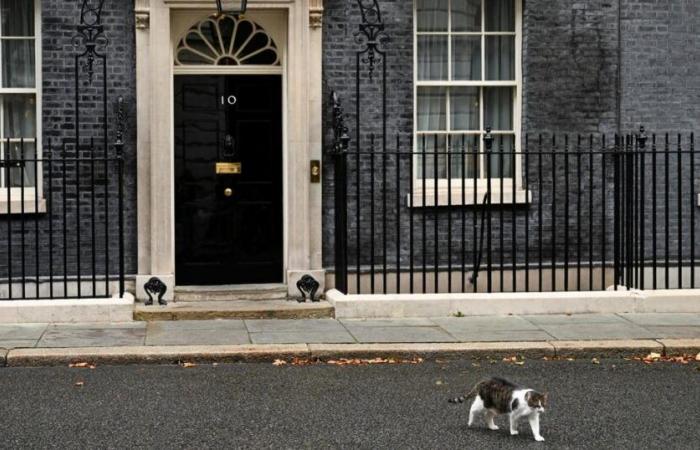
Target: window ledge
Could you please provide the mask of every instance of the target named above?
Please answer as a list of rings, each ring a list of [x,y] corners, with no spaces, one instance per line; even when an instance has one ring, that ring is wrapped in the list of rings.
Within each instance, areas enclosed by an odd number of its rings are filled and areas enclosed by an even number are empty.
[[[467,189],[463,192],[460,186],[453,186],[450,192],[447,188],[438,188],[437,193],[437,206],[441,207],[453,206],[457,207],[462,206],[484,206],[488,203],[484,202],[488,188],[477,188],[476,193],[476,203],[475,200],[474,189]],[[514,197],[512,189],[504,189],[501,196],[500,188],[491,188],[491,206],[506,205],[522,205],[529,204],[532,200],[532,193],[528,190],[520,188],[516,188]],[[426,188],[425,193],[425,204],[423,203],[424,197],[422,188],[418,187],[413,189],[413,200],[412,207],[416,208],[436,206],[435,201],[435,189],[430,187]],[[407,204],[411,207],[410,194],[407,198]]]
[[[7,200],[0,200],[0,216],[11,214],[13,215],[30,214],[42,214],[47,212],[45,199],[39,199],[37,203],[34,199],[31,200],[24,200],[24,207],[21,200],[11,200],[9,203],[9,209]]]

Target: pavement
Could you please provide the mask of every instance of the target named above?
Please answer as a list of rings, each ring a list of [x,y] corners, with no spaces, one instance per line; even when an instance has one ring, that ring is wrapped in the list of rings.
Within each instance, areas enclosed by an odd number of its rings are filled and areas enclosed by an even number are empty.
[[[593,363],[589,360],[561,361],[526,360],[523,365],[494,361],[459,360],[413,364],[346,366],[319,364],[307,366],[260,364],[230,364],[183,366],[97,366],[94,370],[66,367],[0,368],[0,391],[4,392],[0,418],[0,448],[373,448],[508,449],[524,448],[601,449],[697,449],[697,415],[700,390],[698,363],[684,365],[666,362],[650,364],[614,359]],[[509,436],[506,417],[497,417],[498,431],[488,431],[481,420],[472,428],[467,428],[468,406],[447,404],[447,399],[465,392],[474,382],[494,374],[549,393],[549,404],[540,424],[545,443],[536,443],[526,422],[521,423],[519,436]]]
[[[50,355],[64,355],[57,362],[86,355],[95,358],[108,353],[113,357],[130,354],[116,362],[135,362],[158,354],[162,360],[176,358],[178,353],[189,358],[218,351],[231,358],[237,351],[274,357],[275,352],[291,355],[325,354],[330,357],[341,354],[366,351],[367,355],[395,350],[416,353],[464,352],[468,350],[499,351],[518,350],[545,354],[558,354],[575,351],[622,348],[637,352],[654,351],[698,352],[700,348],[700,314],[694,313],[672,314],[582,314],[576,315],[456,317],[425,319],[357,320],[313,319],[289,320],[221,320],[137,322],[106,324],[40,324],[0,325],[0,350],[0,360],[15,361],[15,365],[28,364],[34,359],[48,359]]]

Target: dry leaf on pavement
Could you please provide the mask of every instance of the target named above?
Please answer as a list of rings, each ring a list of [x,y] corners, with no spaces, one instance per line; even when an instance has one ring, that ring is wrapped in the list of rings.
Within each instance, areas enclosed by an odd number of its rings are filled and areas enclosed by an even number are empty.
[[[181,364],[181,367],[186,368],[191,368],[196,367],[196,364],[194,363],[189,362],[185,362]]]
[[[592,358],[592,361],[590,361],[594,364],[595,364],[599,365],[600,363],[599,359],[597,358]]]
[[[77,363],[73,363],[69,364],[69,368],[86,368],[90,367],[89,363],[85,362],[75,362]]]
[[[285,361],[280,359],[276,359],[272,364],[275,366],[280,366],[285,365],[288,363]]]
[[[85,386],[84,385],[84,381],[78,381],[74,383],[74,386],[79,387]]]

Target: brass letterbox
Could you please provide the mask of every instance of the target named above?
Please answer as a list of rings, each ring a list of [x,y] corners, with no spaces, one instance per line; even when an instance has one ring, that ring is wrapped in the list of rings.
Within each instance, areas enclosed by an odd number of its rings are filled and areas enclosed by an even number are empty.
[[[239,162],[216,162],[216,175],[236,175],[242,173],[242,164]]]

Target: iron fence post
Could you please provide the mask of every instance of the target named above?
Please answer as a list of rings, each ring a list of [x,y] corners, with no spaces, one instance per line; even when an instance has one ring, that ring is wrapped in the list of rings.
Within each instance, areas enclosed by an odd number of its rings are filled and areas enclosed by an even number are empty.
[[[334,140],[331,152],[334,162],[334,194],[335,242],[335,288],[344,294],[348,294],[347,251],[347,154],[350,140],[347,127],[344,122],[345,116],[338,96],[334,91],[332,95]],[[355,276],[360,277],[359,271]]]
[[[123,199],[124,195],[124,157],[123,153],[124,147],[124,142],[123,137],[125,125],[124,99],[120,96],[117,101],[117,131],[115,145],[115,150],[118,167],[118,227],[118,241],[119,263],[119,297],[123,299],[125,288],[124,284],[125,270],[124,239],[124,203]]]

